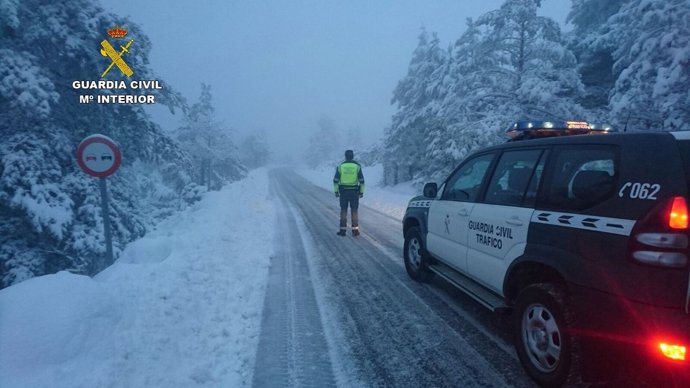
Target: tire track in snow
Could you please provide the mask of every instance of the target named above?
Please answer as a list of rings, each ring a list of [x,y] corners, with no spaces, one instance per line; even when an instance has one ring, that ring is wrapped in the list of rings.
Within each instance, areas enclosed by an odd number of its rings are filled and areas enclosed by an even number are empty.
[[[276,255],[272,259],[262,318],[262,324],[254,371],[253,387],[330,387],[335,385],[327,342],[325,338],[319,310],[315,296],[305,252],[296,220],[289,210],[289,205],[272,180],[271,187],[273,195],[279,202],[277,224],[280,232],[276,234]]]

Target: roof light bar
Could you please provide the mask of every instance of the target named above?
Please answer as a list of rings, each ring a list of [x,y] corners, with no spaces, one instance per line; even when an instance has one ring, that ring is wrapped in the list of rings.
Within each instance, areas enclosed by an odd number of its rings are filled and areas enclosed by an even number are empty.
[[[506,135],[512,140],[519,140],[546,137],[565,136],[587,134],[604,134],[616,131],[609,125],[590,124],[584,121],[519,121],[506,131]]]

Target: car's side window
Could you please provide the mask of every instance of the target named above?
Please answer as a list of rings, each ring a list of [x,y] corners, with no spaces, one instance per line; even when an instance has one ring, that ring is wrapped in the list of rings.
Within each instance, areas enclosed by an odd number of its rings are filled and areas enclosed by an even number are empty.
[[[488,187],[485,199],[485,203],[511,206],[518,206],[522,205],[526,192],[532,178],[533,173],[541,155],[544,150],[538,149],[527,150],[507,151],[502,154],[494,172]]]
[[[600,146],[595,148],[589,146],[571,147],[557,151],[554,159],[552,175],[544,190],[544,194],[540,200],[540,207],[563,210],[583,210],[603,202],[611,197],[614,193],[618,176],[617,151],[615,146]]]
[[[529,184],[523,203],[523,206],[528,207],[534,207],[535,205],[540,183],[542,179],[545,166],[549,151],[547,150],[542,153]]]
[[[477,199],[485,175],[494,157],[495,153],[490,153],[477,156],[467,161],[448,179],[441,200],[447,200],[469,202],[473,202]]]

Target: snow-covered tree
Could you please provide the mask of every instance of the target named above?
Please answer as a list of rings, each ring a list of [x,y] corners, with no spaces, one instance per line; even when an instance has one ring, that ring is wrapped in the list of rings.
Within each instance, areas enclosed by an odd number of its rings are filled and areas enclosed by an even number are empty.
[[[581,105],[588,110],[588,119],[593,121],[608,122],[609,118],[608,106],[609,96],[615,82],[613,71],[613,53],[616,48],[614,41],[601,39],[610,17],[618,12],[622,5],[630,0],[573,0],[571,10],[568,16],[568,21],[572,23],[574,27],[568,38],[568,46],[574,53],[578,59],[578,68],[585,91],[580,100]]]
[[[341,159],[344,151],[342,148],[342,138],[334,121],[329,116],[322,116],[317,123],[318,128],[310,138],[305,155],[307,165],[314,167],[326,162],[333,162]]]
[[[487,132],[492,135],[496,132],[482,128],[482,121],[486,116],[486,112],[477,110],[471,102],[474,91],[480,89],[490,82],[491,74],[484,71],[491,63],[484,54],[481,44],[482,33],[471,19],[466,19],[467,28],[464,34],[457,40],[452,48],[446,74],[442,81],[444,85],[440,88],[446,92],[441,95],[442,99],[436,103],[439,107],[433,125],[429,125],[425,134],[424,151],[427,158],[422,173],[424,179],[441,180],[473,149],[497,141],[492,136],[486,137]]]
[[[690,81],[690,0],[632,0],[623,5],[619,12],[609,18],[602,40],[609,42],[615,47],[613,71],[616,80],[610,99],[610,106],[614,120],[621,124],[629,120],[628,128],[635,130],[654,129],[659,130],[687,129],[690,118],[690,95],[688,87]]]
[[[268,162],[271,156],[270,148],[264,131],[258,131],[255,133],[245,136],[240,145],[240,159],[247,168],[251,169],[265,166]]]
[[[584,114],[583,109],[575,102],[582,91],[574,55],[566,48],[557,23],[548,18],[536,15],[541,2],[534,0],[506,0],[500,9],[481,15],[476,21],[468,20],[467,30],[455,44],[450,74],[451,92],[442,103],[441,115],[443,124],[439,126],[435,136],[427,140],[427,147],[433,147],[429,152],[438,156],[435,170],[449,171],[448,162],[456,164],[471,151],[503,140],[503,132],[513,121],[530,118],[551,119],[581,118]]]
[[[572,52],[565,47],[558,24],[550,18],[537,16],[537,10],[540,5],[540,0],[506,0],[499,10],[482,15],[475,23],[481,34],[479,49],[482,57],[479,68],[464,77],[480,77],[480,82],[469,82],[475,87],[471,103],[476,110],[483,112],[490,110],[500,112],[505,115],[513,114],[511,121],[522,117],[559,118],[579,117],[584,113],[574,101],[583,90],[576,68],[576,59]]]
[[[216,120],[215,116],[210,85],[202,83],[199,101],[191,106],[187,111],[182,125],[177,131],[177,138],[186,150],[192,155],[198,170],[196,176],[200,185],[210,188],[219,188],[222,184],[242,178],[246,174],[246,169],[239,160],[239,153],[232,140],[231,131]]]
[[[471,151],[503,140],[502,135],[511,123],[525,118],[558,119],[583,118],[584,111],[577,101],[583,90],[577,70],[576,58],[567,47],[556,22],[548,18],[537,16],[540,0],[506,0],[500,9],[482,15],[476,21],[468,20],[466,30],[449,52],[440,48],[438,39],[430,40],[425,32],[421,34],[406,77],[401,80],[394,92],[393,102],[397,102],[399,107],[384,141],[386,171],[396,175],[392,181],[443,177],[463,158]]]
[[[422,147],[428,130],[436,125],[438,119],[439,103],[444,97],[446,92],[444,80],[447,74],[449,57],[447,51],[440,47],[440,42],[436,34],[432,34],[431,39],[424,28],[418,38],[418,44],[412,55],[407,75],[399,82],[393,93],[392,103],[397,104],[398,109],[393,118],[393,123],[386,136],[384,162],[386,171],[394,175],[391,180],[395,182],[413,179],[427,163]]]
[[[687,87],[690,75],[687,64],[690,57],[690,52],[687,48],[690,41],[690,1],[684,0],[613,0],[604,2],[593,0],[574,0],[569,18],[575,26],[570,38],[571,46],[579,58],[582,80],[586,87],[586,95],[581,104],[589,109],[590,115],[604,118],[620,128],[627,126],[629,130],[668,130],[686,128],[689,116]]]
[[[382,145],[380,142],[376,142],[371,144],[363,149],[356,149],[355,152],[356,152],[355,157],[357,161],[361,164],[365,166],[370,166],[379,163],[383,162],[382,155]]]

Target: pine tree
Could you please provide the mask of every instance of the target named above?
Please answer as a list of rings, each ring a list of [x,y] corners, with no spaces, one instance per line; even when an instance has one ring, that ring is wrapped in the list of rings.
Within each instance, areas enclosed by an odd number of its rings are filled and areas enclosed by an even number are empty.
[[[483,56],[481,68],[469,77],[479,76],[481,81],[473,84],[482,85],[477,92],[478,98],[471,102],[477,110],[485,112],[491,110],[501,112],[505,115],[514,114],[512,121],[519,118],[539,117],[548,119],[557,118],[570,118],[582,116],[583,110],[572,101],[579,96],[583,89],[576,68],[576,60],[573,54],[566,48],[557,23],[551,19],[537,15],[537,10],[540,5],[540,0],[507,0],[500,9],[481,16],[476,22],[476,27],[483,31],[479,48]]]
[[[310,138],[306,152],[305,159],[308,166],[315,167],[324,163],[334,163],[342,158],[343,151],[341,141],[341,136],[335,123],[329,116],[322,116],[317,123],[318,128]]]
[[[442,103],[441,122],[434,138],[426,143],[436,145],[433,151],[440,158],[436,168],[448,171],[448,163],[456,164],[470,152],[483,147],[503,141],[503,132],[514,121],[527,118],[556,119],[580,118],[585,112],[575,101],[582,91],[574,55],[566,48],[558,26],[552,19],[536,16],[540,1],[530,0],[508,0],[499,9],[483,15],[476,21],[468,20],[466,31],[455,44],[449,79],[451,91]]]
[[[610,107],[615,120],[622,126],[627,122],[630,129],[649,129],[662,130],[687,129],[690,118],[690,95],[687,88],[690,83],[690,20],[690,0],[634,0],[623,5],[619,11],[609,19],[604,33],[600,39],[609,42],[616,48],[613,53],[614,64],[613,71],[616,81],[610,99]]]
[[[399,104],[384,142],[386,181],[395,183],[399,180],[438,178],[445,176],[467,153],[503,140],[502,134],[511,123],[524,118],[558,119],[582,118],[585,112],[576,101],[584,90],[577,71],[576,58],[566,46],[557,23],[550,19],[537,16],[540,0],[507,0],[499,9],[483,15],[475,21],[467,20],[467,29],[450,51],[440,49],[438,39],[430,39],[423,30],[411,61],[407,76],[401,80],[394,92],[394,101]]]
[[[247,168],[252,169],[264,166],[267,164],[271,156],[270,148],[264,131],[258,131],[247,136],[242,140],[240,148],[240,158],[242,162]]]
[[[246,169],[239,160],[239,153],[232,140],[230,130],[223,127],[221,123],[216,120],[212,99],[211,86],[202,82],[200,99],[186,111],[182,126],[177,130],[177,138],[183,146],[192,156],[197,166],[197,178],[200,185],[206,186],[209,190],[214,187],[219,188],[222,184],[242,178],[246,174]]]
[[[587,119],[608,122],[608,101],[615,82],[613,71],[613,53],[616,48],[615,43],[611,40],[600,39],[606,28],[610,17],[618,12],[623,4],[630,0],[573,0],[571,10],[567,18],[575,27],[568,37],[568,46],[576,56],[579,64],[578,68],[585,91],[579,102],[589,111]]]
[[[440,42],[436,34],[432,34],[431,40],[424,28],[418,38],[418,46],[413,52],[407,75],[399,82],[393,94],[392,103],[398,104],[398,110],[393,117],[393,123],[387,135],[384,158],[387,171],[391,171],[395,176],[391,179],[395,182],[413,179],[427,163],[424,153],[424,144],[427,133],[436,123],[441,101],[447,92],[444,81],[448,71],[448,52],[440,47]]]

